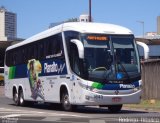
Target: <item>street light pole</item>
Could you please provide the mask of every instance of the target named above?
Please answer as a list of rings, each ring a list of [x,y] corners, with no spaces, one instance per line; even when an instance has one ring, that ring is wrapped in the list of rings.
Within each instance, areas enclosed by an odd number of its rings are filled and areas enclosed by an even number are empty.
[[[89,22],[93,21],[92,20],[91,17],[92,19],[91,10],[91,0],[89,0]]]

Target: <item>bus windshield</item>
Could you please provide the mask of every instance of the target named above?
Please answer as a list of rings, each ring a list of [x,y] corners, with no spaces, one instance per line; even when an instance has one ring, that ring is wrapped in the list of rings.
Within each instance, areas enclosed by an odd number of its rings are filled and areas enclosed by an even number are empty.
[[[140,66],[138,52],[135,44],[134,37],[133,35],[113,35],[89,34],[85,34],[83,37],[85,60],[86,64],[87,64],[86,68],[88,72],[88,79],[92,81],[102,82],[109,83],[128,83],[139,80],[140,78]]]

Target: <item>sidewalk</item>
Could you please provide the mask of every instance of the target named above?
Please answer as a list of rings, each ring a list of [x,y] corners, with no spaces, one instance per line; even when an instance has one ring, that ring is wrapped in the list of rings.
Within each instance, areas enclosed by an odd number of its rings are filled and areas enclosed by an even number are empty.
[[[140,104],[124,104],[123,107],[127,109],[140,110],[152,112],[160,112],[160,100],[155,100],[151,99],[153,100],[141,100]]]

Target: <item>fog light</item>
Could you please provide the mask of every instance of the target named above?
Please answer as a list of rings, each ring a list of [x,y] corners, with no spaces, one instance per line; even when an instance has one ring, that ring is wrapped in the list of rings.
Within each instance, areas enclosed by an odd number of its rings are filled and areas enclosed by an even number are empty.
[[[134,88],[134,92],[137,92],[139,89],[138,88]]]

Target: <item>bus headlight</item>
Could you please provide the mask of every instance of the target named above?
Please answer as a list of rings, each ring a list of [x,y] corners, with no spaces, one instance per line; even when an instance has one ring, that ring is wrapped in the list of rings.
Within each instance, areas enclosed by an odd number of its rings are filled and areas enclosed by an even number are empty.
[[[90,91],[97,92],[98,90],[97,89],[87,85],[80,82],[79,81],[79,85],[83,88]]]
[[[140,86],[133,89],[135,93],[136,91],[137,93],[137,91],[142,89],[142,85],[140,85]]]
[[[88,85],[81,83],[83,82],[78,82],[78,83],[80,86],[81,87],[87,90],[89,89]]]

